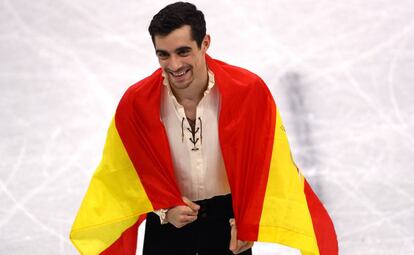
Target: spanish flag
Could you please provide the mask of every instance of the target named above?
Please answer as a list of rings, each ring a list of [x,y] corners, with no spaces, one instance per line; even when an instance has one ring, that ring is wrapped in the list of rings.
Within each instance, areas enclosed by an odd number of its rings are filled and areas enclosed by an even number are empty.
[[[327,212],[293,161],[284,127],[279,112],[265,83],[256,75],[244,69],[230,65],[206,56],[208,68],[214,73],[221,97],[219,120],[219,139],[232,195],[233,207],[240,240],[278,243],[298,249],[305,255],[338,255],[338,246],[334,226]],[[160,106],[162,83],[162,71],[159,69],[150,76],[130,87],[122,97],[109,128],[102,159],[93,176],[70,233],[71,240],[82,255],[134,255],[136,251],[137,230],[147,213],[158,209],[184,205],[176,180],[167,135],[160,118]]]

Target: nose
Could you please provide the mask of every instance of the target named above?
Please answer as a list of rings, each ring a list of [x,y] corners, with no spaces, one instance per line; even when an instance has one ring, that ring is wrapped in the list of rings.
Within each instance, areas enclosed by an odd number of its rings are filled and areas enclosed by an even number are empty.
[[[170,58],[170,60],[168,68],[172,71],[178,71],[182,66],[182,64],[179,57],[174,55],[173,54]]]

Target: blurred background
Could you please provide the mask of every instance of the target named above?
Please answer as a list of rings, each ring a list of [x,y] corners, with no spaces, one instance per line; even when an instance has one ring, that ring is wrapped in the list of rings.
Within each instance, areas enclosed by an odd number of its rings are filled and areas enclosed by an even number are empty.
[[[285,123],[295,160],[329,211],[336,226],[341,255],[414,254],[414,138],[414,2],[410,0],[303,0],[209,1],[192,1],[204,12],[212,42],[209,54],[215,58],[249,69],[262,77],[273,93]],[[108,125],[121,96],[130,85],[152,73],[158,66],[147,28],[152,16],[171,1],[57,0],[0,0],[0,226],[0,254],[33,255],[78,254],[68,239],[70,228],[102,152]],[[299,254],[297,250],[269,244],[255,244],[255,255]]]

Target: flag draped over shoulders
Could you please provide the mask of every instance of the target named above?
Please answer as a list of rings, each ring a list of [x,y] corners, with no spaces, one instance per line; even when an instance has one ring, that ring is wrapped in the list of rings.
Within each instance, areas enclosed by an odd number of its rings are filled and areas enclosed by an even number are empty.
[[[238,239],[278,243],[299,249],[304,254],[337,255],[338,251],[336,236],[332,221],[323,206],[294,163],[290,151],[284,127],[273,99],[266,85],[258,76],[248,71],[211,58],[206,55],[207,64],[213,73],[221,96],[219,119],[219,139],[232,195],[234,213],[238,230]],[[119,254],[130,255],[135,254],[136,246],[137,228],[148,212],[163,208],[169,208],[184,204],[175,178],[170,149],[165,129],[160,119],[160,106],[162,83],[161,69],[129,88],[119,103],[115,116],[109,128],[102,159],[93,177],[72,228],[70,238],[81,254]]]

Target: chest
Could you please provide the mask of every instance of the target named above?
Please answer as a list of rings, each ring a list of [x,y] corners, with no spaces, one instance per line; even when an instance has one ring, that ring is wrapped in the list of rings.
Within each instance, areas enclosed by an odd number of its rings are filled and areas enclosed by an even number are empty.
[[[182,103],[182,107],[183,107],[186,118],[193,120],[195,120],[197,117],[197,102],[188,100],[183,102]]]

